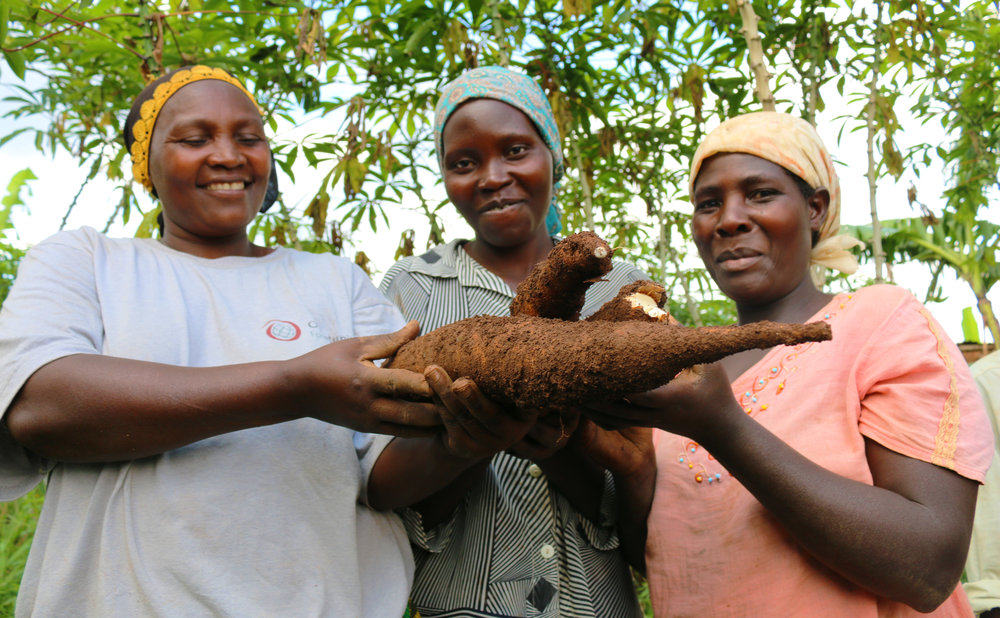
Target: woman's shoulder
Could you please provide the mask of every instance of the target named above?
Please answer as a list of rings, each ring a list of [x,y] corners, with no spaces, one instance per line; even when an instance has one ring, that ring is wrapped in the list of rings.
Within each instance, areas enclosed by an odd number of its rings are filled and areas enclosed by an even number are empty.
[[[47,237],[37,244],[37,246],[58,244],[67,245],[74,245],[95,244],[112,240],[111,238],[89,226],[84,226],[77,229],[69,230],[61,230]]]
[[[893,284],[878,284],[860,288],[854,291],[837,294],[816,318],[829,321],[834,331],[834,340],[840,339],[867,340],[873,345],[902,345],[913,340],[922,340],[933,335],[935,339],[941,337],[944,330],[925,307],[908,289]]]
[[[83,252],[93,255],[102,254],[111,254],[122,251],[133,251],[138,247],[156,242],[152,239],[140,238],[117,238],[109,236],[88,226],[72,230],[62,230],[46,238],[32,247],[31,252],[38,254],[43,252],[47,254],[60,251]]]
[[[612,261],[612,268],[611,272],[616,276],[629,281],[644,280],[649,280],[653,278],[650,275],[633,263],[620,258],[614,258]]]
[[[586,317],[595,312],[605,303],[614,298],[623,286],[638,280],[651,280],[650,276],[633,264],[623,260],[613,259],[612,264],[612,269],[587,289],[585,297],[585,304],[581,311],[581,316]]]
[[[326,252],[313,252],[287,247],[279,246],[274,248],[273,252],[263,257],[271,258],[277,261],[283,261],[294,262],[302,264],[310,264],[343,269],[350,269],[358,265],[355,262],[344,256]]]
[[[834,295],[817,317],[828,320],[832,316],[850,317],[863,320],[871,326],[875,326],[890,318],[901,309],[917,310],[923,307],[909,290],[892,284],[877,284],[850,291],[842,292]]]
[[[399,273],[416,273],[436,277],[447,277],[456,275],[456,254],[463,240],[457,239],[444,244],[433,247],[423,254],[404,257],[396,261],[389,269],[386,274],[386,278],[391,278]]]
[[[897,285],[889,284],[876,284],[860,288],[854,292],[850,293],[860,300],[866,303],[880,303],[891,302],[897,305],[902,304],[907,304],[922,305],[908,289]]]

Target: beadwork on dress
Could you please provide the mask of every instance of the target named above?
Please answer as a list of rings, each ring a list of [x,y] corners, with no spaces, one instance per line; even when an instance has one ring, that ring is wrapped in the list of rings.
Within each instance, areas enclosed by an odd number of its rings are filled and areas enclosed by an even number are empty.
[[[789,377],[797,370],[796,359],[814,346],[816,342],[809,342],[791,347],[789,352],[778,360],[777,364],[766,369],[763,374],[755,377],[751,384],[750,390],[745,391],[739,399],[744,412],[751,416],[768,410],[778,396],[784,392]],[[715,458],[695,441],[687,441],[684,446],[684,450],[677,455],[678,462],[693,472],[693,481],[710,485],[721,483],[724,475],[733,476],[728,471],[718,472],[711,472],[704,463],[695,461],[694,456],[701,450],[709,462],[715,462]],[[838,304],[838,309],[843,309],[848,301],[852,299],[853,294],[846,294]],[[838,312],[827,312],[823,313],[822,320],[829,322]],[[773,392],[765,392],[769,385],[776,382]],[[767,398],[766,402],[760,399]]]

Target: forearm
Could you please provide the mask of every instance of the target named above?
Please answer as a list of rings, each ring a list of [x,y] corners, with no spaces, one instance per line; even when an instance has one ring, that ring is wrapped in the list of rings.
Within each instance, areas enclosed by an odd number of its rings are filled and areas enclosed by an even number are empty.
[[[926,612],[943,601],[953,589],[961,573],[968,536],[941,516],[941,504],[921,504],[893,491],[842,477],[811,462],[745,414],[729,415],[726,426],[717,426],[711,436],[701,436],[699,440],[762,504],[805,550],[840,575],[877,595],[903,602]],[[956,502],[967,502],[968,493],[961,486],[954,496]],[[955,487],[951,480],[942,478],[951,489]],[[951,475],[949,471],[937,469],[941,475]]]
[[[645,574],[645,550],[647,535],[647,521],[654,495],[656,472],[655,466],[649,466],[630,476],[614,475],[618,501],[617,507],[618,519],[617,524],[621,550],[629,564],[641,573]]]
[[[96,355],[75,355],[58,359],[42,367],[29,378],[7,412],[8,427],[14,439],[33,452],[50,459],[79,462],[126,460],[153,455],[222,433],[294,419],[290,382],[280,361],[206,368],[179,367]]]
[[[393,509],[410,506],[422,514],[426,525],[432,525],[447,516],[458,504],[488,463],[489,458],[483,459],[462,458],[449,452],[438,435],[424,438],[397,438],[388,444],[379,457],[370,475],[368,487],[368,502],[374,508],[381,510]]]

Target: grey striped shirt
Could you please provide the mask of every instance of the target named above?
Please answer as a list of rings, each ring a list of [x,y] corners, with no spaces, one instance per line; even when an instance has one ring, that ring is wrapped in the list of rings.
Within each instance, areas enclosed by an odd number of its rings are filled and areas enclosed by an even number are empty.
[[[614,486],[607,472],[600,522],[587,521],[551,485],[533,462],[502,453],[495,455],[481,480],[467,495],[450,520],[428,531],[423,527],[419,514],[408,509],[402,513],[415,554],[416,572],[411,599],[426,618],[448,616],[501,616],[598,618],[641,616],[627,565],[621,555],[614,526]],[[435,248],[421,256],[402,259],[388,270],[379,289],[401,309],[406,318],[419,320],[423,333],[464,318],[482,314],[507,315],[513,293],[502,279],[473,260],[461,247],[465,241],[457,240]],[[582,316],[593,313],[626,283],[650,277],[632,265],[616,260],[612,271],[588,290]]]

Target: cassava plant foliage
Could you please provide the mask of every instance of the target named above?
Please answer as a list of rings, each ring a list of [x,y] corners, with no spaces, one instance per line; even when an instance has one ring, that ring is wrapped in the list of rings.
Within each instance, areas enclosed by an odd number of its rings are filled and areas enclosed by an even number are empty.
[[[115,182],[115,195],[107,196],[104,223],[140,217],[139,235],[153,234],[154,213],[141,211],[118,132],[132,96],[149,80],[175,67],[202,61],[224,67],[247,79],[276,129],[276,162],[293,183],[303,163],[317,173],[306,204],[280,204],[253,229],[259,241],[320,251],[353,252],[363,265],[367,258],[352,247],[352,236],[361,226],[388,231],[392,215],[404,208],[422,215],[420,229],[396,230],[400,257],[450,238],[441,215],[448,210],[434,160],[430,115],[440,86],[471,66],[505,64],[536,77],[548,95],[559,124],[568,169],[560,190],[566,230],[593,229],[667,285],[676,315],[695,325],[733,318],[689,249],[686,174],[695,145],[720,119],[759,108],[763,77],[768,77],[775,107],[815,121],[836,88],[843,131],[868,131],[872,182],[930,166],[946,166],[951,180],[945,210],[972,222],[996,185],[998,118],[995,89],[980,87],[997,81],[997,2],[796,0],[668,1],[634,0],[271,0],[267,2],[208,0],[54,2],[46,0],[0,0],[0,74],[11,119],[47,118],[45,125],[25,125],[0,138],[0,147],[18,134],[31,136],[40,152],[70,152],[90,175]],[[901,153],[895,142],[901,111],[946,128],[950,140]],[[287,129],[310,118],[315,131],[290,138]],[[958,262],[928,255],[928,264],[962,270]],[[949,230],[943,234],[951,250],[968,253]],[[900,259],[904,254],[882,251],[870,258]],[[71,210],[74,204],[43,206]]]

